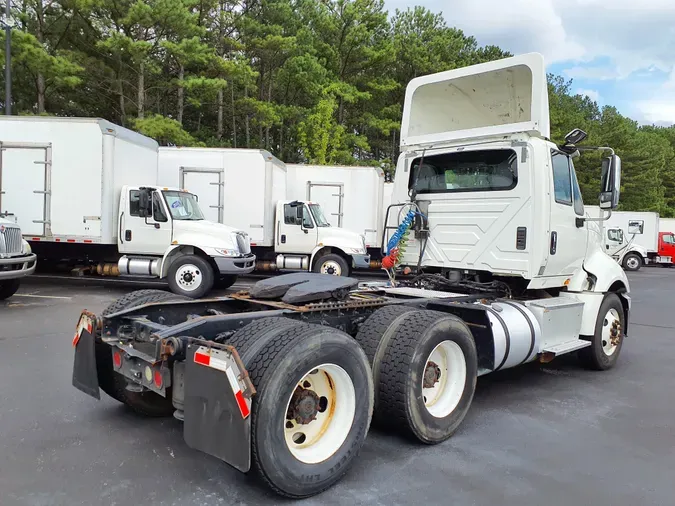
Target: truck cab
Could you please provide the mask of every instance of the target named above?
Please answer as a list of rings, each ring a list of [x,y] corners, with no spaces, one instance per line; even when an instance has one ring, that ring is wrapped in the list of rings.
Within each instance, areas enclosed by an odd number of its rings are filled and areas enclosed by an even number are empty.
[[[673,264],[673,259],[675,259],[675,235],[671,232],[659,232],[658,253],[659,256],[663,261],[659,263],[671,265]]]
[[[32,253],[30,245],[22,237],[21,229],[11,217],[6,215],[0,214],[0,300],[6,299],[12,296],[18,289],[22,278],[31,274],[35,271],[37,262],[36,255]]]
[[[168,279],[169,285],[175,293],[196,298],[202,296],[215,285],[231,286],[239,275],[250,273],[255,268],[255,256],[251,252],[250,244],[247,234],[221,224],[205,220],[196,195],[180,189],[164,187],[140,187],[124,186],[121,190],[118,220],[119,225],[118,244],[119,253],[125,254],[118,260],[118,268],[121,274],[155,276]]]
[[[606,253],[598,225],[619,202],[620,160],[610,148],[591,148],[609,153],[598,170],[603,217],[591,218],[585,210],[574,167],[574,159],[587,149],[580,145],[586,134],[575,128],[560,146],[551,141],[545,64],[540,54],[529,54],[413,79],[407,87],[401,130],[401,154],[397,163],[392,201],[387,217],[383,264],[406,266],[417,272],[436,273],[451,283],[483,283],[484,288],[502,283],[525,298],[547,294],[558,298],[561,312],[566,300],[583,303],[583,311],[576,313],[572,304],[565,309],[571,330],[566,337],[596,335],[598,312],[609,294],[617,294],[627,315],[629,282],[620,266]],[[569,346],[577,346],[576,339],[571,339]]]
[[[370,259],[366,248],[364,236],[348,230],[331,226],[318,203],[310,201],[293,201],[283,200],[276,203],[275,251],[277,255],[277,265],[281,268],[299,269],[346,277],[352,268],[369,268]]]

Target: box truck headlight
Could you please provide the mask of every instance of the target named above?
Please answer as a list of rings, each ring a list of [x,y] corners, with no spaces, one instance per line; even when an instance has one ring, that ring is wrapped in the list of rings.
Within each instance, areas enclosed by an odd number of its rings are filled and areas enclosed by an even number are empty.
[[[353,254],[365,254],[366,252],[365,247],[363,248],[348,248],[349,252]]]
[[[22,254],[31,254],[32,252],[31,246],[30,245],[27,241],[23,240],[22,241]]]
[[[216,247],[215,251],[219,254],[223,256],[239,256],[239,254],[238,250],[234,249],[217,249]]]

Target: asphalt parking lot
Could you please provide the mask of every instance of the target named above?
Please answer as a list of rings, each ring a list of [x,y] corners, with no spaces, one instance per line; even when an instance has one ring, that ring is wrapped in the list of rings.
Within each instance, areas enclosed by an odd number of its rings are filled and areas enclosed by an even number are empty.
[[[665,506],[675,504],[675,307],[674,301],[675,269],[651,268],[630,275],[633,303],[628,337],[616,369],[602,373],[581,370],[572,356],[544,366],[533,364],[479,379],[477,393],[471,411],[455,437],[435,447],[422,446],[373,429],[355,466],[336,487],[302,504],[387,505],[406,504],[499,505],[631,505]],[[97,312],[136,285],[66,282],[36,278],[26,281],[18,295],[0,304],[0,505],[132,505],[143,504],[190,505],[278,504],[284,502],[224,463],[189,448],[183,443],[180,423],[173,419],[141,419],[105,395],[99,403],[71,387],[72,335],[80,311],[84,308]]]

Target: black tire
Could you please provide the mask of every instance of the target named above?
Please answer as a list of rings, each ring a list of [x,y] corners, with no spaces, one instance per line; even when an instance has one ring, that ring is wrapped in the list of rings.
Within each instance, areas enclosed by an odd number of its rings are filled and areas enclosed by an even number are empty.
[[[381,361],[378,389],[378,410],[376,414],[378,421],[398,430],[407,436],[411,436],[426,444],[440,443],[450,437],[457,429],[467,414],[474,395],[477,377],[477,353],[473,336],[464,322],[456,316],[434,311],[421,310],[406,313],[392,336]],[[429,357],[438,344],[447,341],[453,341],[463,355],[465,366],[465,376],[463,388],[456,404],[447,415],[440,417],[433,416],[425,405],[422,386]]]
[[[214,283],[214,288],[221,289],[225,289],[229,288],[237,282],[238,276],[234,275],[225,275],[218,278]]]
[[[317,273],[321,273],[339,276],[350,276],[350,267],[344,257],[337,254],[332,253],[323,255],[315,260],[313,268],[313,272]],[[340,270],[339,274],[332,268],[325,265],[330,262],[336,264]]]
[[[20,279],[13,279],[9,280],[0,282],[0,300],[4,300],[14,295],[18,290],[20,286]]]
[[[142,415],[156,417],[171,415],[174,411],[169,390],[166,398],[151,391],[141,392],[131,392],[126,389],[127,380],[113,369],[111,346],[97,340],[95,346],[97,373],[100,388],[111,397],[125,404],[134,411]],[[147,289],[132,292],[118,299],[104,309],[101,315],[106,316],[130,308],[150,303],[174,300],[192,300],[187,297],[183,297],[166,291]]]
[[[257,392],[252,404],[251,429],[252,467],[266,484],[278,494],[292,498],[304,498],[320,493],[336,483],[349,469],[365,440],[372,416],[373,402],[373,389],[370,369],[364,352],[350,336],[333,328],[286,321],[280,317],[253,323],[235,334],[230,342],[238,349]],[[285,436],[286,411],[290,397],[305,374],[322,364],[335,364],[347,372],[354,386],[355,413],[349,432],[339,448],[330,456],[321,462],[309,464],[294,457],[286,443]],[[264,341],[261,345],[256,335]]]
[[[638,271],[642,267],[643,263],[643,259],[639,254],[630,252],[624,258],[622,263],[624,270],[629,271]]]
[[[214,268],[209,261],[202,257],[197,255],[184,255],[175,260],[169,267],[168,278],[168,283],[172,292],[176,294],[195,299],[200,298],[207,294],[213,287],[215,279],[215,275]],[[184,278],[186,284],[192,283],[196,275],[200,276],[201,280],[200,284],[195,286],[189,290],[181,286],[176,279],[176,274],[181,267],[189,265],[193,267],[186,273]]]
[[[373,373],[373,382],[375,386],[374,403],[375,415],[374,422],[379,423],[378,412],[378,390],[380,371],[380,364],[385,351],[393,335],[404,320],[404,315],[412,311],[419,311],[419,308],[402,305],[394,305],[390,306],[386,306],[377,310],[361,325],[355,338],[361,346],[366,354]]]
[[[606,294],[598,312],[595,328],[595,332],[594,336],[583,337],[591,342],[590,346],[579,350],[578,354],[581,364],[585,367],[592,370],[607,370],[612,368],[617,362],[624,340],[625,317],[623,307],[620,299],[618,295],[614,293]],[[608,355],[604,350],[603,343],[603,330],[607,321],[606,316],[612,308],[618,313],[620,324],[619,340],[617,345],[612,354]]]

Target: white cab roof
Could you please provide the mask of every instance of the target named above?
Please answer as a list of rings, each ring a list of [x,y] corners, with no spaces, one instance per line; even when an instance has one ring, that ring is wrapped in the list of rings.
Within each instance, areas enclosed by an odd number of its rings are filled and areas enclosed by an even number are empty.
[[[415,78],[407,86],[402,120],[400,145],[402,150],[409,150],[442,142],[523,132],[546,138],[550,138],[550,127],[546,73],[543,56],[537,53],[523,55]]]

